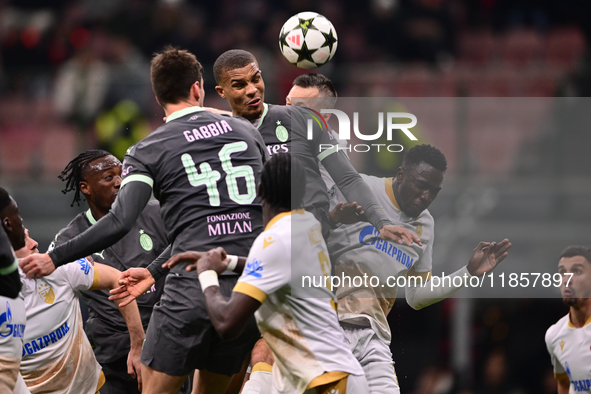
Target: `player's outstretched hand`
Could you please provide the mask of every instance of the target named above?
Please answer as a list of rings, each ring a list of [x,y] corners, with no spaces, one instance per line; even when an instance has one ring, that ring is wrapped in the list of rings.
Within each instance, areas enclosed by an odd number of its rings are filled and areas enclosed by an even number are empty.
[[[50,256],[46,254],[35,253],[27,257],[20,261],[19,265],[28,278],[40,278],[48,275],[52,273],[56,268]]]
[[[225,251],[222,247],[218,247],[206,252],[205,256],[198,261],[197,268],[198,274],[208,270],[213,270],[219,275],[227,269],[228,263],[227,259],[227,255]]]
[[[119,306],[125,306],[132,302],[132,301],[146,292],[155,284],[155,280],[149,271],[145,268],[132,268],[122,272],[118,282],[120,286],[110,291],[111,295],[108,300],[113,300],[124,299]]]
[[[182,262],[186,262],[191,263],[185,267],[186,271],[192,271],[197,269],[197,265],[200,259],[205,256],[206,252],[187,251],[187,252],[180,253],[173,256],[165,263],[161,266],[164,268],[172,268],[178,264]]]
[[[348,204],[342,203],[344,202],[340,202],[329,214],[331,220],[336,224],[340,223],[347,224],[353,224],[365,220],[361,215],[365,214],[362,207],[355,202]]]
[[[422,243],[419,237],[415,234],[411,232],[406,229],[401,225],[384,225],[380,230],[380,238],[384,240],[388,240],[401,244],[405,243],[409,246],[412,246],[413,242],[417,243],[418,245],[422,246]]]
[[[468,272],[474,276],[480,276],[491,271],[502,261],[508,256],[507,250],[512,246],[508,239],[505,239],[499,243],[495,242],[480,242],[474,250],[467,266]]]

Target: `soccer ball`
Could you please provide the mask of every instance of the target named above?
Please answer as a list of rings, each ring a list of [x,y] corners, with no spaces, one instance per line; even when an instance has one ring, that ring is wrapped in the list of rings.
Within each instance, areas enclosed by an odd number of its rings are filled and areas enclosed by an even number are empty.
[[[285,58],[292,64],[300,68],[309,69],[320,67],[328,62],[335,55],[338,40],[336,32],[331,22],[323,16],[314,12],[302,12],[290,17],[282,27],[279,38],[279,43],[280,49]]]

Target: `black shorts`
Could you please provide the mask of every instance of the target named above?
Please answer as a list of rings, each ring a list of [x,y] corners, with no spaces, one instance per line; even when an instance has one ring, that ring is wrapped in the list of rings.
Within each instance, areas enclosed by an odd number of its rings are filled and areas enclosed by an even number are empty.
[[[202,290],[195,271],[178,274],[171,272],[166,278],[163,295],[154,308],[147,331],[141,357],[142,363],[158,371],[177,376],[189,374],[194,369],[202,369],[218,374],[230,376],[240,371],[244,360],[260,336],[254,316],[250,318],[243,332],[237,338],[227,341],[222,341],[209,319]],[[228,300],[238,279],[237,275],[219,276],[220,291]]]

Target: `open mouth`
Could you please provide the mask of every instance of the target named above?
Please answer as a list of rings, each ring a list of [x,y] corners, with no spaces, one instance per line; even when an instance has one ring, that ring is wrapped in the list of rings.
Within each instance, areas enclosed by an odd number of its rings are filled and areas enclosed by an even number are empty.
[[[248,103],[247,106],[252,107],[256,107],[260,104],[261,100],[260,98],[256,98]]]

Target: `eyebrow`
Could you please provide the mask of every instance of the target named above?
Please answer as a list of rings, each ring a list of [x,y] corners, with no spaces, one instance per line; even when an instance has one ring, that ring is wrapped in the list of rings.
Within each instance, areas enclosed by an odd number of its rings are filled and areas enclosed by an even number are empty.
[[[583,268],[583,265],[581,264],[574,264],[569,268],[573,269],[576,268]],[[566,270],[565,266],[561,264],[561,265],[558,266],[558,269],[562,269],[561,268]]]
[[[246,80],[246,78],[241,78],[239,79],[231,79],[230,83],[237,82],[238,82]],[[257,72],[256,72],[252,75],[251,79],[256,76],[256,75],[261,73],[261,70],[257,70]]]

